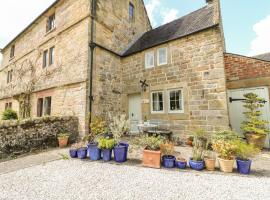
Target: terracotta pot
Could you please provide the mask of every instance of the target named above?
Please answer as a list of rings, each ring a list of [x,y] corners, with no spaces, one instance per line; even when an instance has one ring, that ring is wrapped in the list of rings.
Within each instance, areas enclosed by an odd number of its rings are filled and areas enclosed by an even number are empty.
[[[227,160],[219,158],[218,158],[220,169],[222,172],[231,173],[233,170],[235,160],[234,159],[232,160]]]
[[[207,170],[210,171],[214,171],[215,169],[215,167],[216,159],[208,158],[203,159],[205,160],[205,165]]]
[[[189,146],[193,146],[193,141],[189,140],[187,140],[186,144]]]
[[[253,144],[256,147],[260,149],[263,149],[266,138],[266,135],[259,135],[250,133],[246,133],[245,136],[247,140],[247,141],[249,144]]]
[[[63,148],[67,146],[69,137],[58,137],[58,141],[60,149],[61,148]]]
[[[156,168],[160,168],[161,166],[161,151],[156,151],[146,150],[146,148],[143,152],[143,166],[147,167]]]

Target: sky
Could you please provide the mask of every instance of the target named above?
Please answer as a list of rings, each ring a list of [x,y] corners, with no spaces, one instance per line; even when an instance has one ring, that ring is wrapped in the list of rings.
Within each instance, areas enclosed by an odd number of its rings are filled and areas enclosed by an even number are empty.
[[[251,56],[267,52],[270,52],[270,0],[221,0],[223,23],[226,42],[226,51],[232,53]],[[11,40],[51,4],[55,1],[53,0],[0,0],[0,48],[5,46]],[[169,22],[187,14],[204,6],[205,6],[205,0],[144,0],[153,28]]]

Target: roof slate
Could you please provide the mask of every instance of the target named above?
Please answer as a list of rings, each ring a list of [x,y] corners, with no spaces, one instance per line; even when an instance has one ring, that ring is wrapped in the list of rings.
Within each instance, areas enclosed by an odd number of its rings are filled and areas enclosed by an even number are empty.
[[[270,52],[269,53],[261,54],[253,57],[255,58],[267,61],[270,61]]]
[[[206,6],[202,8],[189,14],[171,22],[149,31],[142,35],[122,56],[127,56],[144,50],[164,43],[170,41],[180,38],[217,25],[214,21],[214,8],[211,6]]]

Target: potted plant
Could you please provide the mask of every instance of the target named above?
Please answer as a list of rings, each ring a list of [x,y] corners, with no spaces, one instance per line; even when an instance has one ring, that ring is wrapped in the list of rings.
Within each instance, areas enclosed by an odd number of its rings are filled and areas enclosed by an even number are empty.
[[[189,164],[192,169],[197,170],[199,171],[204,169],[205,165],[203,158],[203,153],[206,148],[208,139],[206,132],[202,130],[199,130],[194,133],[193,150],[193,154],[192,158],[190,158]]]
[[[264,147],[264,143],[268,132],[269,132],[266,125],[270,122],[268,122],[259,118],[262,114],[262,113],[259,109],[265,106],[263,102],[266,101],[262,98],[259,98],[257,94],[252,93],[248,93],[243,96],[246,98],[244,106],[247,111],[243,113],[246,117],[246,121],[242,122],[241,129],[242,129],[247,140],[249,144],[252,144],[261,149]]]
[[[235,132],[229,131],[225,131],[217,133],[213,136],[213,147],[214,151],[218,153],[218,160],[220,167],[221,171],[229,173],[233,171],[233,165],[234,167],[236,148],[235,141],[238,140],[239,140],[237,135]]]
[[[251,166],[252,160],[251,162],[250,158],[256,155],[261,151],[253,145],[252,144],[248,144],[245,142],[239,140],[235,143],[237,147],[236,150],[236,154],[237,158],[236,159],[237,165],[237,169],[239,173],[244,174],[249,174],[250,172]]]
[[[215,166],[216,160],[214,152],[210,151],[212,150],[207,150],[206,152],[205,150],[204,158],[205,166],[208,171],[213,171],[215,170]]]
[[[98,142],[96,142],[96,138],[100,135],[108,132],[108,127],[107,129],[106,122],[100,117],[96,116],[96,118],[95,116],[90,124],[90,133],[85,138],[85,140],[88,140],[88,144],[87,146],[90,160],[94,161],[102,159],[101,158],[101,149],[98,148]]]
[[[77,151],[77,155],[79,159],[85,159],[87,156],[87,149],[86,145],[82,142],[78,144],[77,147],[78,148]]]
[[[77,158],[78,157],[77,153],[78,149],[78,143],[76,143],[72,145],[69,151],[70,157],[73,158]]]
[[[58,139],[59,147],[61,148],[65,148],[67,146],[69,137],[69,134],[65,133],[59,133],[57,137]]]
[[[102,150],[102,157],[104,161],[110,161],[112,156],[112,150],[116,144],[116,143],[115,139],[107,137],[105,138],[103,138],[99,139],[98,144],[98,148]]]
[[[126,133],[130,130],[130,121],[126,119],[126,115],[125,114],[117,116],[116,116],[112,118],[111,116],[112,121],[110,124],[110,129],[112,133],[113,137],[116,141],[117,143],[113,150],[114,154],[114,160],[119,163],[127,161],[127,157],[129,144],[126,142],[120,141],[120,138]]]
[[[189,136],[187,139],[186,143],[187,145],[192,147],[193,146],[193,142],[194,138],[193,136]]]
[[[142,165],[146,167],[156,168],[160,168],[161,166],[161,155],[160,146],[164,141],[164,139],[162,137],[158,136],[145,136],[140,139],[140,144],[144,147],[143,154],[143,161]]]
[[[168,142],[164,142],[166,143],[160,145],[160,147],[162,154],[162,163],[165,168],[172,168],[176,165],[175,164],[176,159],[174,155],[173,157],[174,151],[174,144],[170,142],[166,141]]]
[[[180,168],[181,169],[185,169],[187,165],[187,160],[185,158],[179,157],[176,159],[176,167]]]

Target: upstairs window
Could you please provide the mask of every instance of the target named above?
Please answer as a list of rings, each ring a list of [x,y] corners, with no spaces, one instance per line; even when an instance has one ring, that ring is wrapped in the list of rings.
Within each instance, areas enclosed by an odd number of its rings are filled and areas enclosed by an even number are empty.
[[[10,59],[14,57],[15,55],[15,45],[12,45],[10,51]]]
[[[47,67],[48,51],[49,50],[45,50],[43,53],[43,68]]]
[[[51,47],[49,50],[49,65],[52,65],[54,62],[54,47]]]
[[[182,113],[184,109],[183,108],[183,94],[182,90],[171,90],[173,91],[169,91],[169,112],[172,113]]]
[[[152,99],[151,97],[152,103],[151,109],[152,113],[163,113],[164,111],[164,103],[163,92],[153,92],[152,95]]]
[[[134,6],[132,3],[129,3],[129,20],[132,21],[134,20],[135,11],[135,7]]]
[[[158,48],[157,55],[157,62],[158,66],[167,64],[167,48],[160,48],[159,50]]]
[[[9,70],[7,74],[7,83],[11,83],[12,82],[13,70]]]
[[[154,51],[150,52],[145,53],[145,67],[146,69],[154,67]]]
[[[5,110],[10,109],[12,109],[12,102],[9,102],[5,104]]]
[[[55,27],[55,13],[50,16],[49,17],[47,21],[47,32],[54,29]]]

